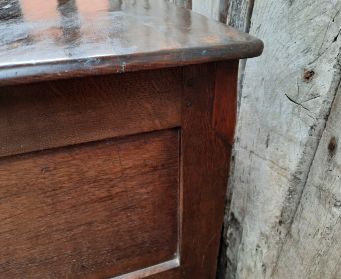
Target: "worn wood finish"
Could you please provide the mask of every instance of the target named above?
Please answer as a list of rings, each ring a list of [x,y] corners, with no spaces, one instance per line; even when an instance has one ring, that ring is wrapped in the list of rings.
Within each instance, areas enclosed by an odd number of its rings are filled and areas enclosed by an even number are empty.
[[[131,137],[112,142],[91,144],[3,158],[1,162],[0,190],[4,192],[3,217],[7,222],[4,227],[5,234],[0,234],[0,242],[6,240],[9,245],[3,252],[3,274],[10,278],[27,268],[28,276],[53,274],[57,277],[66,274],[72,278],[84,277],[97,278],[114,276],[122,273],[120,279],[145,277],[152,278],[196,278],[201,279],[214,278],[215,274],[223,215],[228,166],[235,121],[237,62],[220,62],[184,68],[181,83],[180,115],[181,143],[180,148],[176,130]],[[132,209],[139,221],[128,223],[118,212],[117,219],[105,218],[117,211],[125,214],[126,203],[135,205]],[[138,240],[145,239],[143,235],[131,243],[123,237],[134,231],[142,232],[151,237],[152,244],[144,245]],[[94,230],[99,234],[103,231],[102,241],[94,241],[93,234],[81,234],[84,227]],[[125,195],[116,201],[105,194],[113,191],[117,187],[117,194]],[[95,218],[105,230],[95,230],[88,218]],[[63,261],[72,258],[75,264],[59,266]],[[122,259],[121,265],[109,260],[105,256]],[[69,255],[54,257],[48,260],[54,251]],[[83,252],[79,255],[72,250],[63,251],[71,246]],[[62,239],[64,229],[68,242],[57,242]],[[139,227],[143,222],[154,231]],[[113,240],[120,239],[122,235],[123,239],[118,247]],[[139,203],[146,207],[146,211],[139,210]],[[13,240],[22,237],[17,246]],[[31,252],[27,252],[32,245],[37,246]],[[126,258],[115,255],[125,252]],[[128,246],[127,252],[118,248]],[[37,220],[29,224],[30,217]],[[76,230],[77,234],[69,233],[69,230]],[[46,192],[47,185],[53,189]],[[74,213],[65,217],[65,212]],[[54,223],[60,217],[62,222]],[[161,202],[164,207],[159,208]]]
[[[180,260],[180,267],[149,277],[153,279],[195,278],[202,279],[215,278],[219,245],[224,211],[227,176],[231,146],[228,140],[222,137],[215,127],[213,119],[222,119],[222,116],[214,115],[213,110],[215,99],[224,94],[228,95],[235,99],[236,93],[235,86],[232,82],[229,86],[224,86],[226,80],[220,78],[222,73],[229,69],[232,81],[237,78],[237,64],[232,62],[204,65],[197,67],[186,67],[184,71],[185,82],[182,115],[182,133],[181,137],[182,163],[182,194],[180,198],[182,202]],[[229,121],[236,117],[232,111]],[[217,114],[224,111],[216,111]]]
[[[226,73],[226,68],[230,68],[231,80],[236,79],[237,69],[234,63],[220,63],[196,67],[190,67],[185,70],[186,87],[184,91],[183,110],[182,154],[183,172],[183,216],[183,232],[182,246],[183,252],[182,257],[188,278],[215,278],[218,250],[224,210],[224,206],[230,150],[229,141],[221,140],[220,136],[214,125],[213,119],[223,119],[219,113],[224,113],[223,109],[212,112],[214,102],[225,94],[233,97],[228,101],[234,103],[234,97],[236,93],[234,85],[230,82],[230,86],[222,86],[227,81],[221,78],[221,71]],[[235,116],[234,110],[229,113],[228,121],[232,123]]]
[[[26,0],[20,1],[6,0],[2,2],[3,7],[0,11],[0,36],[2,40],[0,47],[0,84],[10,84],[89,75],[133,71],[137,70],[197,63],[226,59],[235,59],[260,55],[263,47],[262,42],[254,37],[239,32],[231,28],[185,9],[177,8],[166,0],[130,1],[101,0],[95,1],[34,1]]]
[[[178,233],[179,149],[178,130],[168,130],[125,138],[120,140],[109,141],[0,159],[0,221],[0,278],[106,278],[171,260],[177,257]]]
[[[341,278],[341,267],[340,263],[341,255],[341,224],[340,220],[341,212],[341,195],[340,180],[341,160],[340,156],[341,118],[341,87],[339,87],[334,101],[324,130],[311,166],[310,172],[299,204],[290,229],[290,236],[288,236],[282,248],[280,256],[272,275],[273,278],[289,278],[318,279],[320,278],[331,279]]]
[[[167,69],[160,71],[150,71],[142,73],[129,73],[125,75],[115,75],[68,80],[57,82],[46,82],[22,86],[12,86],[0,88],[0,157],[21,153],[68,145],[137,133],[176,127],[180,125],[180,106],[182,76],[181,71],[174,69]]]
[[[224,7],[228,6],[227,12],[226,17],[226,23],[231,26],[242,32],[249,32],[250,28],[252,14],[255,0],[222,0],[222,2],[228,2],[228,5],[226,3]]]
[[[340,214],[338,203],[340,197],[338,155],[328,150],[329,143],[334,135],[338,143],[340,116],[338,112],[340,98],[335,99],[339,92],[341,77],[340,65],[341,58],[340,47],[341,1],[309,1],[303,0],[287,1],[255,0],[252,18],[250,32],[263,38],[266,46],[264,53],[260,59],[248,60],[246,65],[235,149],[235,166],[230,184],[233,190],[232,203],[228,225],[227,238],[229,271],[226,278],[271,279],[330,279],[341,278],[340,268]],[[242,6],[246,7],[251,1],[245,0]],[[331,111],[331,103],[335,104]]]
[[[217,66],[215,80],[215,91],[213,109],[213,126],[218,135],[222,137],[231,147],[234,142],[234,137],[237,109],[237,83],[238,73],[236,69],[238,68],[238,61],[234,61],[227,65],[226,63],[218,63]]]

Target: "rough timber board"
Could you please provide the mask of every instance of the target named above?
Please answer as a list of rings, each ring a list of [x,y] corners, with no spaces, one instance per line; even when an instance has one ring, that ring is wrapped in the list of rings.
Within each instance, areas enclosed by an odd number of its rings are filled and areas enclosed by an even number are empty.
[[[232,195],[232,202],[226,235],[228,246],[228,264],[227,278],[285,278],[338,278],[340,274],[337,265],[340,254],[338,247],[340,240],[338,229],[339,221],[335,216],[339,216],[338,206],[332,206],[333,193],[337,203],[339,191],[331,181],[337,181],[337,155],[334,172],[326,174],[329,153],[325,144],[330,140],[331,134],[320,141],[340,80],[340,48],[341,2],[306,0],[286,1],[256,0],[252,16],[250,33],[262,38],[266,46],[262,57],[247,61],[244,79],[235,150],[235,165],[231,179]],[[334,112],[332,127],[341,117]],[[308,235],[311,228],[315,228],[316,236]],[[324,193],[329,193],[326,198],[322,191],[317,191],[315,187],[324,189]],[[315,218],[326,218],[318,225]],[[311,249],[304,249],[310,245]]]

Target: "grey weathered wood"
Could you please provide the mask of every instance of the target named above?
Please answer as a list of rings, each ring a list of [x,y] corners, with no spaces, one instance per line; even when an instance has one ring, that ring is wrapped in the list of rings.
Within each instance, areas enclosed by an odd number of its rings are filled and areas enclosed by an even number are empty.
[[[248,32],[250,27],[250,22],[253,8],[255,0],[234,0],[226,1],[228,0],[222,1],[223,2],[228,2],[227,21],[226,19],[227,24],[245,32]]]
[[[339,87],[338,93],[333,105],[332,110],[312,164],[303,194],[289,234],[284,244],[276,266],[272,273],[272,278],[332,279],[341,278],[341,174],[341,156],[339,144],[341,137],[341,87]]]
[[[232,171],[231,184],[233,194],[226,235],[227,244],[228,268],[226,278],[278,278],[282,279],[309,278],[341,278],[338,262],[340,258],[340,192],[337,182],[340,174],[338,155],[332,161],[326,149],[326,144],[337,131],[341,116],[337,112],[340,106],[335,104],[329,126],[332,132],[325,131],[321,143],[320,139],[324,130],[329,112],[340,82],[340,50],[341,2],[325,0],[303,0],[289,1],[255,0],[250,30],[251,34],[257,35],[265,41],[265,50],[262,57],[248,61],[245,70],[235,152],[235,166]],[[340,97],[334,103],[341,102]]]
[[[226,23],[227,19],[227,15],[229,7],[229,0],[220,0],[219,7],[219,21],[223,23]]]
[[[209,0],[211,1],[203,0],[193,0],[192,5],[192,7],[193,11],[197,12],[206,16],[212,18],[216,20],[219,20],[219,11],[220,1],[222,0]]]

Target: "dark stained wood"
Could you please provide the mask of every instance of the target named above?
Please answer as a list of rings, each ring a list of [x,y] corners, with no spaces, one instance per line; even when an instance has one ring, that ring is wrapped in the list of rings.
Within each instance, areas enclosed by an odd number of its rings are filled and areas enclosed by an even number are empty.
[[[34,0],[2,0],[0,4],[0,251],[0,278],[40,278],[193,279],[214,279],[215,275],[221,229],[223,220],[228,170],[236,119],[236,94],[238,59],[256,56],[262,52],[263,44],[260,40],[182,8],[177,8],[166,0],[131,1],[127,0]]]
[[[147,0],[143,1],[117,0],[98,0],[94,1],[86,0],[79,1],[71,0],[35,0],[2,0],[0,12],[0,85],[93,75],[114,73],[201,63],[227,59],[236,59],[257,56],[262,52],[263,46],[261,41],[249,35],[241,33],[232,28],[185,9],[179,8],[165,0]]]
[[[157,279],[205,279],[214,278],[224,209],[229,160],[235,125],[236,99],[237,61],[227,61],[159,71],[145,71],[138,73],[42,83],[23,86],[4,87],[0,98],[4,107],[2,119],[6,119],[6,131],[13,131],[1,149],[13,150],[8,155],[30,151],[27,146],[37,149],[47,149],[54,147],[170,127],[180,127],[181,142],[176,130],[154,132],[102,143],[95,143],[23,155],[11,156],[0,159],[0,198],[6,203],[0,203],[0,218],[5,220],[4,233],[0,233],[0,242],[9,244],[0,257],[0,277],[15,278],[19,272],[27,272],[28,276],[48,277],[50,271],[55,278],[109,278],[121,274],[120,279],[152,278]],[[96,231],[87,220],[94,216],[99,217],[101,231],[85,234],[85,230]],[[140,243],[140,234],[134,239],[136,231],[151,237],[146,248]],[[125,208],[134,211],[134,218],[143,217],[132,222],[126,222]],[[110,199],[104,195],[116,188],[110,185],[118,186],[117,199]],[[70,242],[57,242],[61,233]],[[19,142],[15,135],[23,130],[28,132],[22,134]],[[31,215],[37,221],[27,222]],[[57,257],[49,257],[54,253],[60,253]],[[168,209],[159,209],[160,203]],[[140,210],[141,203],[147,211]],[[81,251],[78,255],[73,249]],[[142,223],[153,230],[143,227]],[[113,261],[120,258],[119,263]],[[147,163],[154,160],[154,164]]]
[[[118,279],[152,278],[157,279],[206,279],[214,278],[223,216],[230,153],[234,135],[236,104],[237,61],[228,61],[154,71],[40,83],[23,86],[2,87],[0,98],[3,108],[0,123],[4,133],[0,133],[2,153],[5,158],[0,159],[0,217],[3,221],[0,231],[0,241],[8,245],[0,253],[0,278],[16,278],[21,271],[30,276],[61,278],[108,278],[119,275]],[[176,127],[177,129],[125,137],[119,140],[89,144],[22,155],[10,156],[14,154],[109,138],[162,129]],[[101,230],[97,232],[88,218],[96,216]],[[132,222],[127,222],[126,207],[136,219]],[[105,194],[112,193],[117,186],[117,199],[109,199]],[[143,232],[135,239],[136,231]],[[146,241],[146,247],[141,244],[142,240]],[[182,138],[179,142],[178,130]]]
[[[204,279],[215,278],[220,237],[224,213],[225,199],[229,162],[231,147],[226,144],[217,133],[212,123],[213,113],[213,102],[223,95],[236,95],[235,86],[223,86],[219,83],[225,83],[230,81],[218,78],[223,67],[230,68],[230,72],[237,72],[236,63],[204,64],[199,67],[190,67],[185,69],[185,87],[183,99],[182,120],[182,162],[183,172],[182,176],[183,198],[182,249],[181,257],[184,266],[182,273],[186,274],[185,278],[200,278]],[[233,125],[234,118],[226,118]]]
[[[228,176],[229,160],[231,153],[230,140],[220,135],[221,131],[217,131],[213,121],[214,115],[214,103],[225,95],[235,99],[236,95],[235,85],[230,83],[236,79],[238,62],[224,62],[186,67],[184,71],[185,80],[182,110],[182,124],[181,147],[182,165],[181,194],[180,198],[182,207],[180,267],[147,277],[153,279],[189,279],[193,278],[200,279],[214,279],[216,275],[217,260],[221,230],[223,221],[226,189]],[[226,87],[226,79],[221,79],[222,74],[227,72],[231,74]],[[231,114],[225,120],[233,122],[236,117]],[[228,135],[230,130],[223,133]]]
[[[233,62],[225,63],[218,63],[217,66],[215,80],[215,90],[213,112],[213,126],[218,135],[222,136],[224,141],[231,145],[231,147],[234,142],[234,136],[236,120],[237,111],[237,96],[238,66],[238,60]]]
[[[165,69],[144,72],[128,73],[124,75],[117,75],[92,77],[54,82],[45,82],[36,84],[4,87],[0,87],[0,157],[27,152],[120,136],[175,127],[180,125],[182,71],[175,69]]]
[[[177,129],[138,135],[116,140],[94,143],[0,159],[0,278],[106,278],[168,261],[177,258],[178,237],[179,185],[179,137]]]

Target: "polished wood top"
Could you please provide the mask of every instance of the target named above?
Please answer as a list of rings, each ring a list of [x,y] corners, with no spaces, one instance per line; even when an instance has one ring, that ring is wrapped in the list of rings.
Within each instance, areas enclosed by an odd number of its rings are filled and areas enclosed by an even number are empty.
[[[235,59],[258,56],[262,52],[263,46],[261,41],[249,35],[241,33],[229,27],[187,10],[176,7],[165,0],[19,0],[0,0],[0,85],[11,84],[97,74],[105,74],[199,63],[228,59]]]

